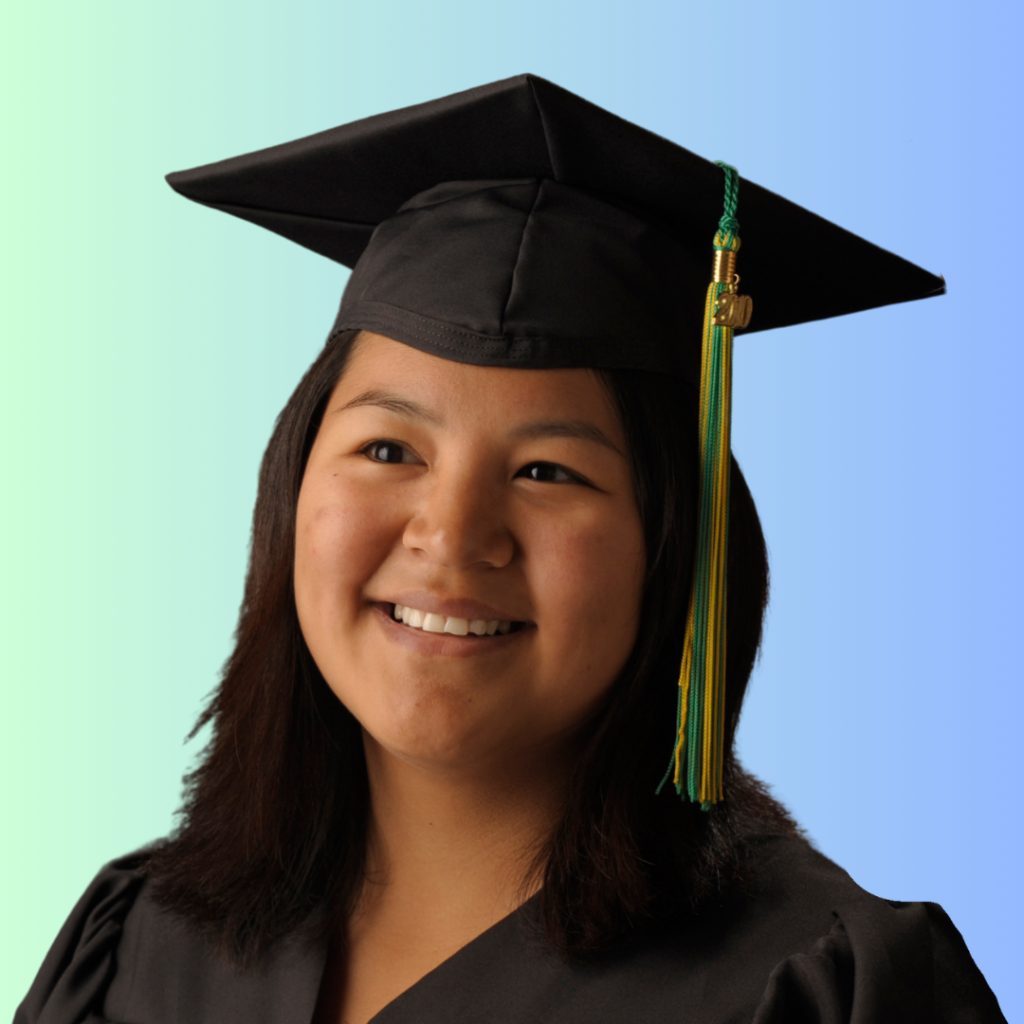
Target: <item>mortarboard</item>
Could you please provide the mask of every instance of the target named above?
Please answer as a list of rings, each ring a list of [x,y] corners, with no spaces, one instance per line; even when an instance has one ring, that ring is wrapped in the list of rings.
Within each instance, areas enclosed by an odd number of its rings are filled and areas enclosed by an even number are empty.
[[[738,175],[536,76],[523,75],[355,122],[298,140],[168,176],[172,188],[191,199],[248,220],[353,269],[331,335],[350,329],[368,329],[446,359],[492,366],[629,368],[673,374],[701,387],[701,496],[695,576],[684,640],[677,743],[671,771],[678,792],[706,806],[720,799],[724,708],[725,550],[727,537],[731,348],[733,327],[766,330],[944,293],[944,280],[745,179],[743,183],[743,286],[758,302],[755,319],[736,288]],[[820,254],[813,289],[795,290],[792,281],[811,253]]]

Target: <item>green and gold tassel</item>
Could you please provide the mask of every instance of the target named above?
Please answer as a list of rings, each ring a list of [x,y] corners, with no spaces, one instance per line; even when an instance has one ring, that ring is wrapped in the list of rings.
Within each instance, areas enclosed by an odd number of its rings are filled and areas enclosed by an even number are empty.
[[[708,289],[704,315],[700,404],[700,496],[695,568],[686,624],[679,685],[676,746],[671,763],[658,791],[671,776],[678,794],[707,808],[722,799],[722,776],[725,717],[727,561],[729,502],[732,348],[733,328],[748,326],[751,312],[751,298],[737,294],[736,254],[740,246],[736,216],[739,178],[735,168],[720,162],[726,176],[725,207],[714,242],[713,279]]]

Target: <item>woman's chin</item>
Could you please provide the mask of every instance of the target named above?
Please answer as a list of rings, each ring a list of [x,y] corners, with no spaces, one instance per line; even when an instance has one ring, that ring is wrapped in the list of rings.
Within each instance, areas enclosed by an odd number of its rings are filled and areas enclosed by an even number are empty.
[[[507,716],[482,716],[479,702],[451,694],[414,703],[379,719],[378,723],[363,722],[368,756],[383,755],[422,769],[444,773],[484,770],[489,763],[509,757],[516,742],[510,732]]]

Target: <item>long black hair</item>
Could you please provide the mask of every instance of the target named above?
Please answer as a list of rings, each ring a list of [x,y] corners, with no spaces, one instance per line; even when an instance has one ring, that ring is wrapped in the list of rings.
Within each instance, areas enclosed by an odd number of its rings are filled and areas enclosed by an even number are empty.
[[[697,397],[693,389],[667,376],[637,371],[599,371],[619,411],[629,446],[635,490],[645,536],[647,564],[640,630],[633,651],[593,725],[571,782],[564,816],[533,865],[542,881],[541,911],[549,944],[563,955],[578,958],[606,948],[653,915],[698,912],[741,879],[748,840],[757,834],[792,834],[797,829],[786,813],[734,760],[733,742],[746,685],[758,651],[768,590],[767,554],[757,512],[738,466],[732,463],[728,591],[725,802],[706,812],[668,792],[654,796],[672,750],[678,673],[691,573],[697,494]],[[342,374],[358,332],[343,332],[329,341],[280,414],[261,465],[247,577],[234,648],[217,689],[193,730],[212,723],[212,737],[195,770],[189,774],[177,829],[148,859],[156,898],[207,932],[237,964],[251,964],[278,939],[297,930],[314,931],[324,941],[356,904],[364,879],[369,796],[360,726],[329,689],[306,647],[296,613],[293,590],[296,508],[305,465],[331,392]]]

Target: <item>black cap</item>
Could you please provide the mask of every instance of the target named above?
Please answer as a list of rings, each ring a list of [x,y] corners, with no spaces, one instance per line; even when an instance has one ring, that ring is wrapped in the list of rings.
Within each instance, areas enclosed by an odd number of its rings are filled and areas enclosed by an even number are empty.
[[[439,356],[473,364],[538,368],[577,366],[657,370],[699,381],[701,322],[714,234],[723,210],[723,171],[714,164],[533,74],[523,75],[352,123],[275,147],[168,176],[171,187],[188,198],[249,220],[353,269],[334,329],[367,328]],[[785,326],[943,293],[944,280],[743,178],[740,189],[742,287],[756,302],[750,332]]]

